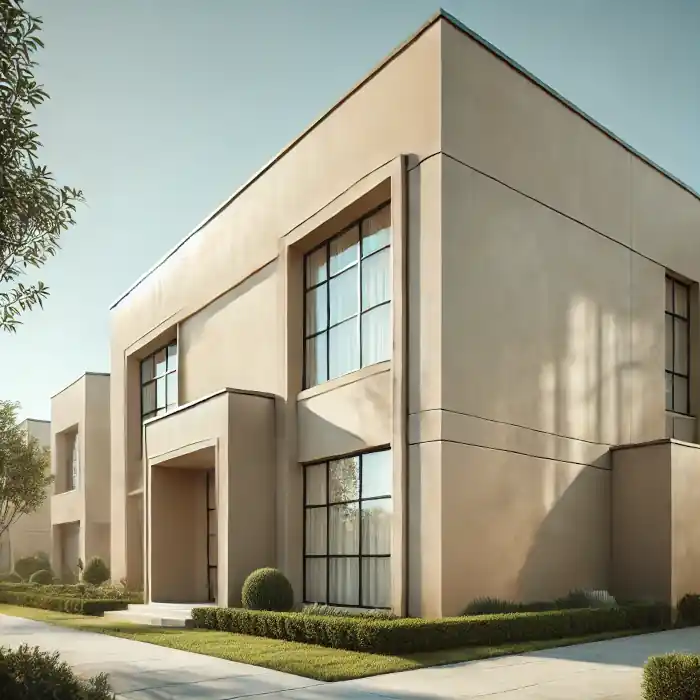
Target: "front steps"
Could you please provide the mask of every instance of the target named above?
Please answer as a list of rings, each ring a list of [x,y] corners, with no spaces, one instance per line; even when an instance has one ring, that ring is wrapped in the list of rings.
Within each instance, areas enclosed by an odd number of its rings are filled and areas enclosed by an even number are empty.
[[[213,603],[150,603],[148,604],[130,604],[126,610],[120,611],[109,611],[104,613],[104,619],[116,622],[124,622],[161,627],[178,627],[182,628],[194,626],[191,614],[193,608],[213,606]]]

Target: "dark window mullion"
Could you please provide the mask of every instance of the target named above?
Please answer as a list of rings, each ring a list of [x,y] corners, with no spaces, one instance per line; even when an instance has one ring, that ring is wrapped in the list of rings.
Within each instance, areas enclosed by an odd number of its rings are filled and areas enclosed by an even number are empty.
[[[362,606],[363,599],[362,596],[363,582],[362,567],[363,553],[362,546],[363,524],[362,495],[363,473],[363,467],[364,455],[358,457],[359,472],[358,495],[358,515],[359,519],[358,534],[358,605]]]
[[[325,600],[326,604],[330,604],[330,559],[329,555],[330,547],[330,507],[326,504],[326,585],[326,593]],[[329,462],[325,462],[326,478],[326,503],[329,499],[330,489],[330,471]]]
[[[326,370],[325,379],[327,382],[330,378],[331,335],[330,318],[331,299],[330,276],[330,241],[326,243],[326,254],[327,276],[328,284],[326,296],[326,324],[327,328],[326,351]],[[328,490],[325,498],[328,500]],[[326,469],[328,470],[328,464],[326,464]]]

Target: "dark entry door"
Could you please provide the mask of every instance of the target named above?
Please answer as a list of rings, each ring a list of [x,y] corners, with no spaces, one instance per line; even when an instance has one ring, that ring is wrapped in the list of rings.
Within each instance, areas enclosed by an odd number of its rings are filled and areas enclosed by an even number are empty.
[[[206,496],[207,518],[207,551],[208,585],[208,596],[209,602],[217,603],[217,577],[218,549],[217,526],[216,492],[215,475],[214,470],[207,470]]]

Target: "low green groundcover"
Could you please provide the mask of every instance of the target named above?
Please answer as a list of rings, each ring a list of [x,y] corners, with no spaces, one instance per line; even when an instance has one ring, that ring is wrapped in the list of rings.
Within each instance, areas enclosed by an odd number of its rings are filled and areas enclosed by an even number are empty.
[[[700,697],[700,656],[692,654],[670,654],[650,657],[645,665],[643,672],[642,693],[643,700],[695,700]]]
[[[416,618],[376,619],[365,617],[318,615],[294,612],[289,613],[213,607],[193,609],[193,619],[198,627],[364,652],[397,655],[473,646],[495,646],[503,644],[580,637],[610,632],[663,629],[670,625],[671,612],[669,607],[661,604],[636,604],[627,606],[602,609],[584,609],[437,619],[429,620]]]

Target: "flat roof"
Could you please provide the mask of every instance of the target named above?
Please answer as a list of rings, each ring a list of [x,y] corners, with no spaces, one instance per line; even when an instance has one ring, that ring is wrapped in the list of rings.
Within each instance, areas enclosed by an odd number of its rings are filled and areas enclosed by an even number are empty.
[[[100,372],[94,372],[86,371],[79,376],[61,389],[52,395],[50,398],[51,400],[87,376],[91,376],[110,377],[110,373]]]
[[[624,148],[695,197],[700,200],[700,194],[688,185],[637,150],[515,61],[448,12],[441,8],[413,34],[395,49],[330,108],[270,160],[199,224],[131,285],[127,290],[109,306],[113,309],[192,237],[216,217],[289,151],[335,111],[365,84],[406,49],[439,20],[443,19],[471,38],[588,122]]]

